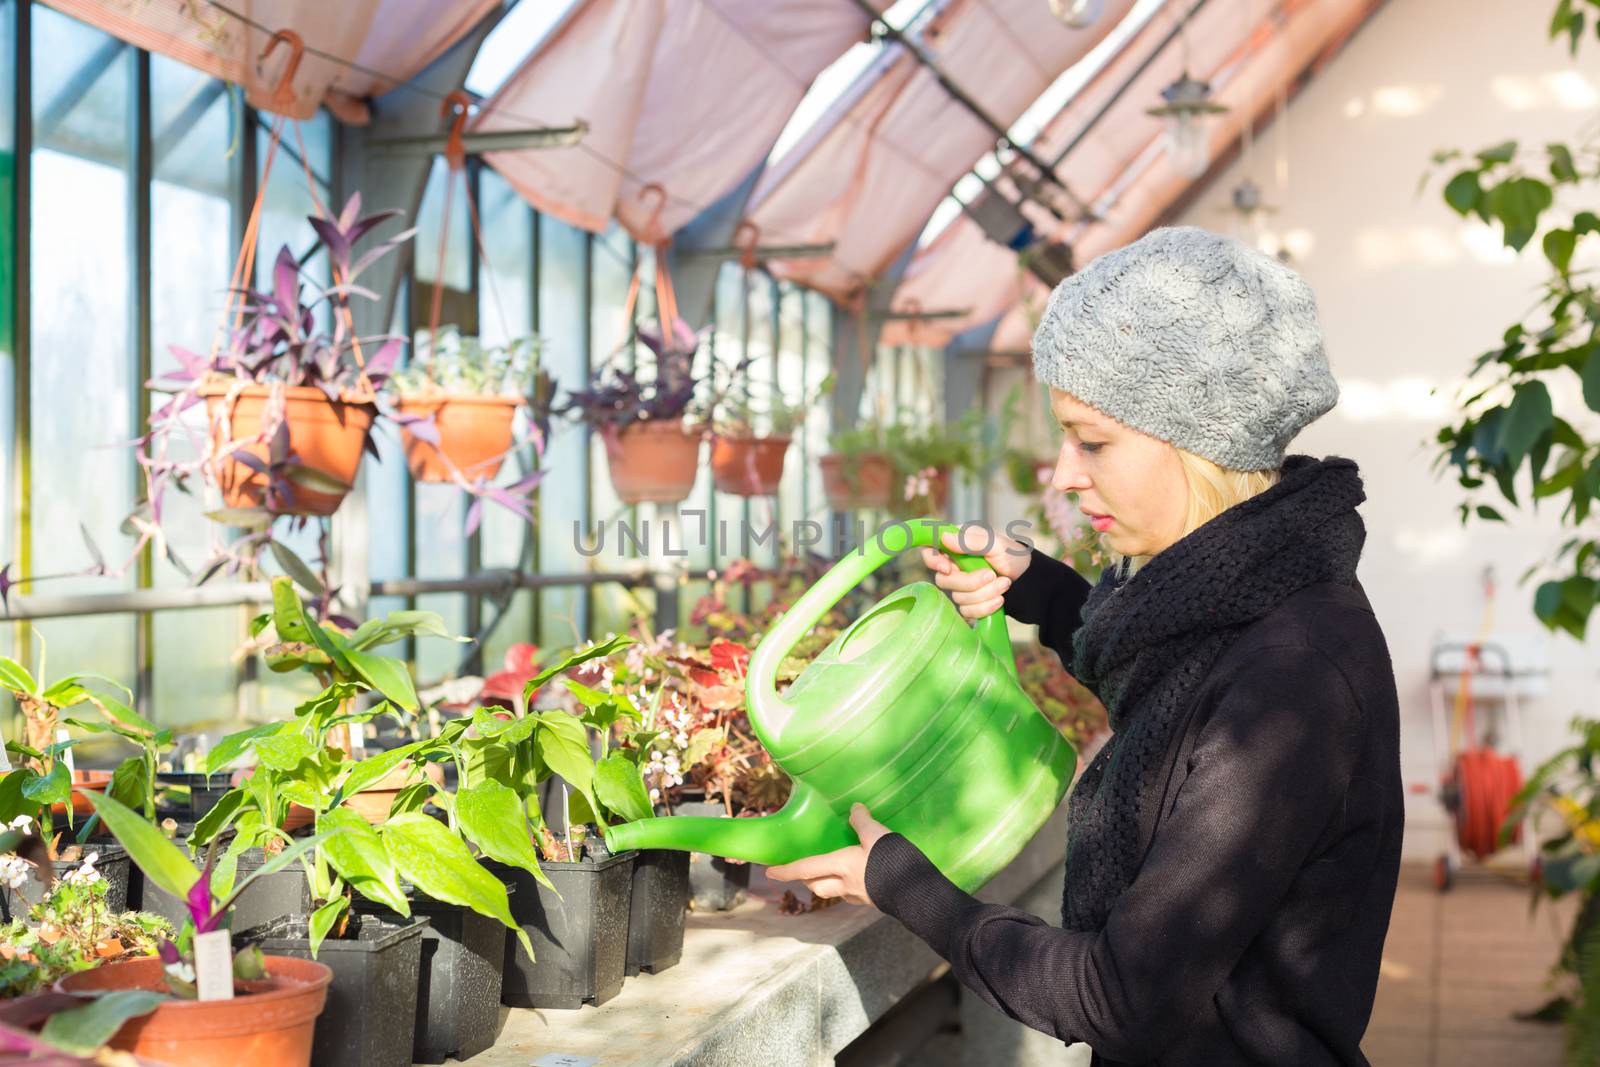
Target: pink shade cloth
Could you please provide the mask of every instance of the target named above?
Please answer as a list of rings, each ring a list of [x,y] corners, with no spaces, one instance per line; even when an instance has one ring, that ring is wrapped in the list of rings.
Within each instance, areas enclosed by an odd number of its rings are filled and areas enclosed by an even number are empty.
[[[567,148],[486,153],[486,159],[534,206],[573,225],[601,233],[615,216],[635,237],[652,243],[666,238],[735,186],[760,163],[816,75],[864,35],[868,18],[852,0],[589,0],[570,13],[484,107],[473,127],[479,130],[502,130],[585,121],[590,128],[582,144]],[[653,183],[666,195],[644,192]]]
[[[298,119],[309,118],[324,102],[344,121],[367,121],[365,98],[382,94],[396,84],[386,78],[405,80],[418,74],[499,4],[500,0],[232,0],[228,7],[272,30],[289,29],[299,33],[306,45],[387,76],[379,78],[306,53],[294,78],[295,105],[283,112]],[[259,71],[257,59],[271,36],[200,0],[46,0],[48,5],[138,47],[173,58],[210,75],[243,85],[251,105],[277,111],[272,94],[289,53],[288,44],[280,44]]]
[[[788,242],[837,242],[829,257],[771,264],[773,271],[845,300],[882,271],[913,240],[948,189],[995,143],[995,134],[949,94],[934,74],[893,44],[807,137],[763,176],[753,195],[749,216],[761,233]],[[927,28],[923,44],[944,71],[1003,127],[1012,124],[1062,72],[1082,58],[1124,17],[1134,0],[1109,0],[1101,18],[1088,28],[1074,30],[1053,17],[1047,4],[1033,0],[951,0]]]
[[[1201,24],[1197,15],[1190,32],[1210,34],[1204,46],[1192,36],[1191,55],[1208,57],[1211,66],[1190,69],[1214,81],[1215,98],[1232,110],[1211,121],[1212,153],[1221,153],[1240,135],[1246,118],[1259,116],[1274,106],[1281,87],[1321,53],[1353,31],[1373,10],[1373,0],[1289,0],[1280,17],[1250,26],[1243,20],[1245,0],[1213,0],[1201,14],[1236,6],[1235,18]],[[1077,193],[1104,200],[1105,221],[1068,223],[1057,234],[1070,242],[1078,265],[1133,241],[1154,226],[1195,181],[1174,173],[1160,151],[1161,121],[1143,112],[1152,102],[1131,88],[1057,171]],[[1002,315],[989,344],[994,351],[1021,351],[1030,348],[1033,326],[1047,296],[1043,285],[1028,279],[1017,300],[995,301],[1016,290],[1014,255],[1009,264],[965,249],[966,240],[944,242],[943,235],[917,254],[929,261],[897,291],[892,306],[900,310],[931,292],[963,290],[972,295],[973,314],[937,324],[948,336]],[[1171,28],[1159,15],[1041,132],[1042,156],[1051,159],[1126,78],[1121,69],[1136,66]],[[1175,43],[1151,64],[1151,71],[1171,68],[1168,80],[1181,72],[1181,51]],[[978,226],[963,218],[955,224],[981,237]],[[1110,154],[1113,146],[1125,154],[1118,160]]]

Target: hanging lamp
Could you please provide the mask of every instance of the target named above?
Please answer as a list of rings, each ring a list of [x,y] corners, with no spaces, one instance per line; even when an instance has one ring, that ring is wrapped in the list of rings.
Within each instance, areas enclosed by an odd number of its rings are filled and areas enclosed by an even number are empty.
[[[1178,173],[1189,178],[1197,178],[1204,174],[1211,161],[1207,119],[1211,116],[1229,110],[1211,99],[1209,84],[1194,79],[1186,71],[1162,91],[1163,104],[1146,110],[1148,114],[1166,119],[1165,149],[1169,162]]]
[[[1104,0],[1049,0],[1049,5],[1053,15],[1068,26],[1074,28],[1084,28],[1091,25],[1100,18],[1104,10]]]

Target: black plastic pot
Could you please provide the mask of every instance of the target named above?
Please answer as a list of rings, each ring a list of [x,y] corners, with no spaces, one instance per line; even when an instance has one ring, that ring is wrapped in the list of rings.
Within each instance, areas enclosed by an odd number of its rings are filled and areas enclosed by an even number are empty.
[[[513,917],[527,934],[534,948],[535,960],[530,960],[514,935],[506,932],[501,1002],[513,1007],[577,1009],[587,1002],[600,1006],[620,992],[626,970],[633,861],[637,853],[630,851],[598,859],[586,858],[580,862],[546,862],[539,865],[561,896],[545,888],[527,871],[501,864],[486,864],[503,880],[517,887],[510,903]]]
[[[746,900],[750,874],[750,864],[741,862],[735,862],[701,853],[692,853],[689,867],[690,898],[695,911],[727,911]],[[676,815],[711,817],[726,817],[726,809],[721,802],[685,801],[675,806],[672,812]]]
[[[422,939],[412,1057],[416,1062],[438,1064],[452,1056],[463,1061],[492,1046],[500,1029],[499,1008],[507,931],[503,924],[464,907],[436,901],[408,887],[406,895],[413,913],[429,919]],[[358,896],[356,909],[395,924],[403,921],[396,913]]]
[[[312,1067],[410,1067],[417,1009],[418,982],[422,940],[429,919],[421,917],[389,923],[374,915],[357,913],[351,920],[352,937],[323,940],[314,959],[333,970],[325,1008],[317,1020],[312,1053]],[[281,917],[233,936],[236,947],[257,943],[265,953],[312,959],[305,913]]]
[[[658,973],[676,964],[681,956],[690,888],[690,854],[681,850],[639,850],[633,866],[626,975],[632,977],[643,971]]]
[[[94,868],[107,883],[106,901],[110,911],[115,914],[130,910],[129,897],[131,862],[125,849],[113,841],[93,841],[81,846],[84,857],[91,853],[98,853]],[[27,918],[29,908],[36,902],[41,892],[36,882],[29,882],[25,897],[7,888],[0,896],[0,921],[9,922],[14,918]],[[82,866],[82,857],[77,859],[53,861],[55,876],[59,879]]]
[[[236,902],[232,926],[236,930],[246,930],[280,917],[308,911],[310,902],[304,869],[298,860],[283,869],[255,880]],[[143,890],[139,910],[163,916],[180,929],[188,913],[186,903],[149,881],[141,879]],[[245,877],[265,864],[268,859],[261,848],[255,846],[239,855],[234,884],[239,884]],[[197,868],[204,868],[205,849],[191,859]]]
[[[157,772],[157,785],[186,786],[189,790],[189,804],[173,812],[180,818],[198,822],[231,788],[228,773],[222,772],[212,775],[196,772]]]

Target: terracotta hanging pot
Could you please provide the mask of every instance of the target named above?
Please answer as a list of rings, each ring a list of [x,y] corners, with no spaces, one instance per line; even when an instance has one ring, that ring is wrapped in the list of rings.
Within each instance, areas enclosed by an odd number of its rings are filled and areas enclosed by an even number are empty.
[[[684,430],[681,418],[634,422],[620,430],[608,425],[601,430],[614,489],[622,502],[630,504],[642,502],[678,503],[691,494],[698,473],[700,433]]]
[[[714,480],[717,490],[742,496],[765,496],[777,494],[781,480],[785,458],[791,439],[787,434],[764,437],[733,437],[719,436],[713,439],[712,460]]]
[[[302,465],[348,487],[353,484],[377,409],[367,403],[330,400],[320,389],[304,386],[283,386],[285,420],[288,426],[290,451]],[[228,442],[257,438],[273,387],[250,383],[230,399],[228,387],[220,385],[201,391],[206,398],[213,448],[224,446],[222,417],[228,419]],[[226,507],[257,508],[264,506],[267,476],[239,462],[219,463],[218,481]],[[345,493],[316,489],[290,479],[288,515],[329,516],[342,504]],[[259,442],[243,449],[265,462],[270,451],[267,442]]]
[[[410,416],[433,415],[440,440],[438,447],[402,429],[408,465],[415,481],[433,483],[451,482],[453,471],[458,470],[470,481],[483,477],[492,479],[500,470],[504,456],[511,447],[515,414],[523,399],[511,396],[447,395],[435,398],[402,400],[396,407],[400,414]]]
[[[887,455],[879,452],[862,452],[849,455],[833,453],[821,457],[820,463],[826,495],[831,510],[846,511],[864,508],[884,508],[890,504],[894,471]]]
[[[164,999],[152,1013],[126,1021],[108,1043],[112,1048],[175,1067],[308,1067],[316,1021],[323,1010],[333,971],[316,961],[280,956],[266,956],[266,979],[237,982],[234,999],[211,1001]],[[62,978],[55,984],[59,992],[80,994],[128,990],[166,992],[161,959],[153,957],[112,961]]]

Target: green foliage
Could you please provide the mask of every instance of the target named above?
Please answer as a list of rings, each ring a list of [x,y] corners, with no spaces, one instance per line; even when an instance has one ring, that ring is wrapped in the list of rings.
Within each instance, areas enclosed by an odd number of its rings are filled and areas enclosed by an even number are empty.
[[[457,327],[449,326],[438,330],[438,343],[390,378],[390,387],[402,399],[424,399],[442,394],[453,395],[527,397],[540,373],[541,340],[534,336],[518,338],[505,345],[485,345],[476,337],[463,337]]]
[[[1544,572],[1533,599],[1536,616],[1547,626],[1582,639],[1600,594],[1600,536],[1592,521],[1600,494],[1600,440],[1591,440],[1553,410],[1552,389],[1573,381],[1591,412],[1600,412],[1600,296],[1588,271],[1573,271],[1573,260],[1600,235],[1600,214],[1579,210],[1568,220],[1555,203],[1558,189],[1590,190],[1600,174],[1600,147],[1589,134],[1582,143],[1529,146],[1512,140],[1467,155],[1458,151],[1437,152],[1434,163],[1457,168],[1442,188],[1444,202],[1462,217],[1474,216],[1497,230],[1504,246],[1524,255],[1534,243],[1551,271],[1532,313],[1504,330],[1497,345],[1479,356],[1472,369],[1477,390],[1465,399],[1461,416],[1437,432],[1436,470],[1452,469],[1467,498],[1459,507],[1461,520],[1505,521],[1501,510],[1478,499],[1489,486],[1513,508],[1520,508],[1519,484],[1527,486],[1529,508],[1554,498],[1561,507],[1560,522],[1574,534],[1524,577]],[[1551,37],[1568,36],[1573,53],[1600,0],[1559,0],[1550,24]]]

